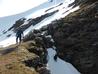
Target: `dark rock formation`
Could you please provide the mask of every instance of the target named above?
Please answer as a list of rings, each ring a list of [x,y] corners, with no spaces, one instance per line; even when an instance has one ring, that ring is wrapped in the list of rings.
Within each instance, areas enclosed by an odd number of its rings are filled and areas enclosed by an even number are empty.
[[[96,2],[94,1],[97,1],[95,0],[85,0],[92,4],[88,5],[84,6],[86,7],[82,7],[77,11],[70,14],[64,18],[59,20],[54,21],[53,23],[49,24],[48,29],[48,33],[51,34],[55,42],[55,44],[58,50],[57,51],[58,54],[57,55],[64,60],[71,63],[83,74],[97,74],[98,72],[98,62],[97,64],[98,60],[98,50],[97,52],[98,46],[98,19],[96,14],[98,13],[97,11],[98,2]],[[92,3],[94,2],[95,2],[96,3]],[[82,1],[84,0],[80,0]]]

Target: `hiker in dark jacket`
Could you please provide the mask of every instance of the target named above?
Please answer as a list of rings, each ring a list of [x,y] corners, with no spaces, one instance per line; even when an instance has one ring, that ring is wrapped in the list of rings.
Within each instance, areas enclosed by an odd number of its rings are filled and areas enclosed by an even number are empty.
[[[17,30],[16,35],[16,41],[17,45],[19,43],[21,43],[22,39],[22,38],[24,35],[23,36],[23,31],[21,29],[21,28]]]

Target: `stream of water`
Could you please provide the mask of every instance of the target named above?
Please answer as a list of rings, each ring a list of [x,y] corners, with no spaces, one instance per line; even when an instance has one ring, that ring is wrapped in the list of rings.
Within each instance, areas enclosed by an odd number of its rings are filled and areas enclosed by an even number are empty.
[[[51,74],[82,74],[74,67],[73,66],[73,65],[60,59],[61,58],[57,58],[57,63],[56,60],[55,62],[53,58],[56,52],[56,51],[51,48],[46,49],[48,50],[49,61],[48,62],[49,68],[51,72]]]

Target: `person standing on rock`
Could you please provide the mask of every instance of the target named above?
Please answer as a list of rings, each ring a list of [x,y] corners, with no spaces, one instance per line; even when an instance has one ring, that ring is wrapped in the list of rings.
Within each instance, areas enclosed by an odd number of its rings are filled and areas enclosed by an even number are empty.
[[[19,44],[20,44],[22,40],[22,36],[23,38],[24,36],[23,32],[21,28],[19,28],[16,33],[16,43]]]

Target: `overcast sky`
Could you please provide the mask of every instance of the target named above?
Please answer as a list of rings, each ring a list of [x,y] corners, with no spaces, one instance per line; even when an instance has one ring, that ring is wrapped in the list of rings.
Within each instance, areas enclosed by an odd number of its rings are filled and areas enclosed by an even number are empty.
[[[47,0],[0,0],[0,17],[12,15],[22,13],[20,12],[24,12],[34,7],[38,6],[38,5],[43,3],[44,2],[49,1]]]

